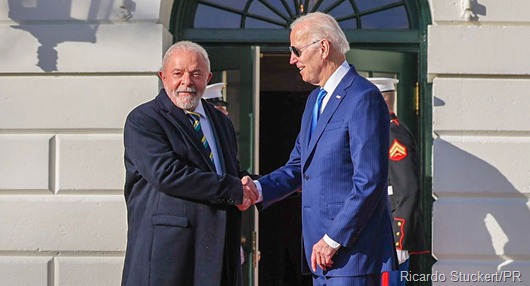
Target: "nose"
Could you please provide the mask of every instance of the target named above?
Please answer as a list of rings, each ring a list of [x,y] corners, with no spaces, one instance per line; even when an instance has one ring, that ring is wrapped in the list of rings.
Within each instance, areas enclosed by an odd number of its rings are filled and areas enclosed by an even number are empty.
[[[182,85],[189,86],[191,82],[191,78],[189,77],[191,77],[189,73],[184,73],[182,77],[181,78],[181,82],[180,84]]]
[[[298,58],[292,53],[290,53],[290,59],[289,63],[292,65],[296,64],[296,63],[298,60]]]

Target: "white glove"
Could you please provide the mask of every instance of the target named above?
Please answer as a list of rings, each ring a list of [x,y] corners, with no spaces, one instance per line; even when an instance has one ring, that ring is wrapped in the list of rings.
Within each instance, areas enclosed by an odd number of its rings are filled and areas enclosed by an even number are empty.
[[[408,250],[402,250],[396,249],[396,252],[399,264],[401,264],[405,262],[405,261],[409,259],[409,254]]]

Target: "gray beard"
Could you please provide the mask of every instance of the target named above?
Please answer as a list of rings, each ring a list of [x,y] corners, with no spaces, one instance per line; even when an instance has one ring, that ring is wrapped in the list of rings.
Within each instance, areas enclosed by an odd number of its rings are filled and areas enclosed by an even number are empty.
[[[189,111],[193,111],[198,105],[200,101],[201,96],[200,96],[196,94],[195,96],[191,97],[187,97],[179,96],[177,92],[176,91],[171,95],[173,103],[178,107],[178,108]]]

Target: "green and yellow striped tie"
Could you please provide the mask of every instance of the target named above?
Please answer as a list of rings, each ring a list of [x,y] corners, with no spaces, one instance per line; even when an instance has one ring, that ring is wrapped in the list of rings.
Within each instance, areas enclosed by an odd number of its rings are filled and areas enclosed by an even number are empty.
[[[199,136],[203,145],[207,151],[209,155],[210,160],[214,163],[214,157],[208,142],[202,130],[200,122],[200,114],[193,112],[189,112],[188,110],[188,116],[189,116],[192,123],[193,127]]]

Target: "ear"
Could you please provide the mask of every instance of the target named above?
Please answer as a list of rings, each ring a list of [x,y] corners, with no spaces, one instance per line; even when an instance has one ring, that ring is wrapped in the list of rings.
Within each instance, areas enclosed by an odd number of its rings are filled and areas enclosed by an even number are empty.
[[[213,77],[213,73],[210,72],[208,75],[207,83],[209,83],[212,77]]]
[[[164,80],[164,76],[163,71],[158,71],[158,75],[161,80]]]
[[[319,48],[321,49],[322,54],[322,58],[327,58],[329,57],[330,49],[330,44],[328,40],[326,39],[322,39],[319,44]]]

